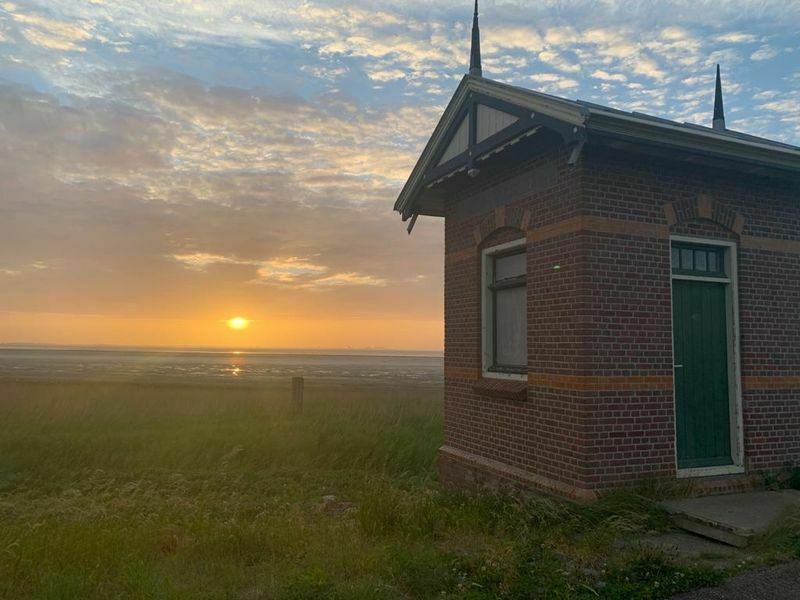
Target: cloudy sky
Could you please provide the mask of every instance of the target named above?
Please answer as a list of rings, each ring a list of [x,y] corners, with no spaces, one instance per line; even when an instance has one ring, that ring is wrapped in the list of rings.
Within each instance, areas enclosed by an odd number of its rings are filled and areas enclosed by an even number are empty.
[[[291,347],[378,347],[438,349],[442,346],[442,222],[422,218],[410,238],[392,208],[394,199],[466,67],[471,12],[469,0],[405,1],[184,0],[135,2],[130,0],[0,0],[0,342]],[[485,76],[564,96],[701,124],[710,124],[715,62],[722,63],[728,127],[800,145],[800,0],[677,0],[669,3],[622,0],[484,0],[481,9]],[[254,320],[249,330],[233,333],[223,321],[238,313]]]

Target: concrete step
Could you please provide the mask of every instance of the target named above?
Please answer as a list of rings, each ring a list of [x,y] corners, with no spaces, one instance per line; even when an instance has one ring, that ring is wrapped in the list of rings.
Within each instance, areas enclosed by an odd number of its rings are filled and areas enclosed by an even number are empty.
[[[749,561],[752,556],[747,549],[736,547],[685,531],[669,531],[656,534],[651,533],[637,536],[630,540],[628,547],[651,548],[659,550],[681,563],[717,569],[726,569]]]
[[[676,526],[696,534],[737,547],[744,547],[749,544],[753,537],[765,532],[771,526],[785,513],[793,508],[800,509],[800,491],[791,490],[740,493],[665,501],[660,504],[670,515]]]

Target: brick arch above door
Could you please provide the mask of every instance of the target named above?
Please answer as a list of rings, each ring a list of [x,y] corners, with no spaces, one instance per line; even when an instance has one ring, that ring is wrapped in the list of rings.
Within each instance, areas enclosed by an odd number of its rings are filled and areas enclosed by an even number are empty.
[[[745,226],[745,220],[744,216],[721,203],[710,195],[702,193],[693,198],[687,198],[666,204],[663,208],[667,224],[671,227],[698,220],[710,221],[740,236]]]

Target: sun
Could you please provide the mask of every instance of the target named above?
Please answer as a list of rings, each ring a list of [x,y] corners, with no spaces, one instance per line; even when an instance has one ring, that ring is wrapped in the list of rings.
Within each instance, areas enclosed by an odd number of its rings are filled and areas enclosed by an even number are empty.
[[[228,320],[227,323],[228,327],[234,330],[244,330],[249,326],[250,322],[249,320],[245,318],[240,316],[236,316]]]

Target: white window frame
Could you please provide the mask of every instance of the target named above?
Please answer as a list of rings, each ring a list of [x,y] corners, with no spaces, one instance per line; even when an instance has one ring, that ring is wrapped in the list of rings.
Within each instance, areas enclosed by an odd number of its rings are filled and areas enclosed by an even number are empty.
[[[670,267],[670,306],[672,323],[672,280],[708,281],[726,284],[726,303],[728,326],[728,364],[731,448],[732,465],[678,469],[677,444],[677,419],[675,419],[675,462],[677,478],[702,477],[745,473],[744,458],[741,371],[739,340],[739,322],[737,244],[731,241],[700,237],[674,235],[669,237]],[[672,273],[672,242],[724,247],[725,268],[727,277],[710,277],[676,274]],[[673,382],[673,414],[677,416],[676,390]],[[673,362],[674,366],[674,332],[671,339]]]
[[[527,373],[502,373],[489,370],[493,363],[493,296],[489,287],[493,280],[494,261],[492,259],[495,254],[518,248],[526,248],[528,240],[524,237],[513,241],[485,248],[481,254],[481,313],[482,317],[481,338],[482,376],[488,378],[524,381],[528,379]],[[527,339],[527,317],[526,319],[526,341]]]

